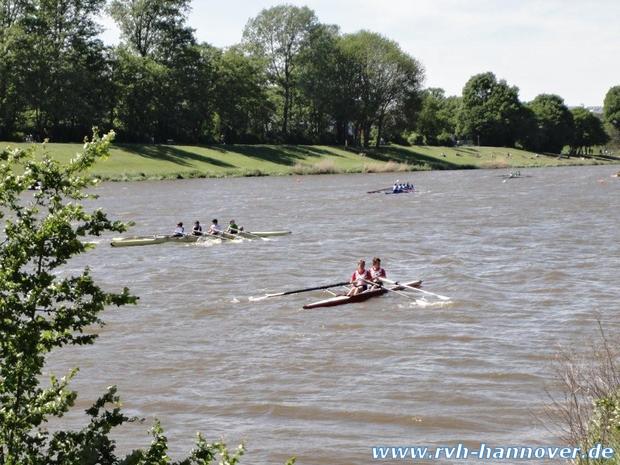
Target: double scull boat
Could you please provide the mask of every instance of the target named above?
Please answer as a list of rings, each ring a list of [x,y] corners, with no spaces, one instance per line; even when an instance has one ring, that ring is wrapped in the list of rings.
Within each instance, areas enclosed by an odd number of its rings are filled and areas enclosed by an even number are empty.
[[[397,284],[386,288],[384,287],[370,289],[353,296],[342,295],[319,301],[309,304],[303,306],[304,309],[310,309],[322,307],[329,307],[365,301],[365,300],[382,295],[390,291],[390,290],[395,291],[406,290],[404,286],[420,288],[423,281],[420,280]]]

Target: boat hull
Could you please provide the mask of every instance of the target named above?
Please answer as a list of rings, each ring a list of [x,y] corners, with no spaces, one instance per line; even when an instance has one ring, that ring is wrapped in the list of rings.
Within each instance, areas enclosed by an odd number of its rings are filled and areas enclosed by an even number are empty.
[[[365,291],[354,296],[350,296],[342,295],[309,304],[303,306],[304,309],[310,309],[324,307],[330,307],[360,302],[382,295],[389,292],[388,289],[393,290],[404,290],[405,288],[401,285],[395,285],[386,289],[386,288],[373,289]],[[422,283],[419,279],[418,281],[406,282],[402,284],[411,287],[420,287]]]
[[[201,239],[217,239],[217,236],[203,235],[199,236],[189,235],[181,237],[176,237],[165,235],[135,236],[116,238],[112,239],[111,244],[112,247],[121,247],[140,246],[160,244],[169,242],[178,243],[194,243]],[[273,231],[243,232],[243,231],[236,234],[222,233],[223,239],[253,238],[257,236],[262,237],[271,237],[289,235],[292,231]]]
[[[254,232],[254,231],[246,233],[246,232],[242,231],[238,234],[246,237],[251,238],[252,236],[269,237],[283,236],[292,234],[292,232],[290,231],[283,230],[281,231],[258,231]]]
[[[415,189],[405,189],[407,190],[403,190],[392,192],[385,192],[386,195],[390,195],[405,194],[414,193],[415,191]]]
[[[154,235],[150,236],[136,236],[117,238],[112,239],[110,245],[113,247],[120,247],[139,246],[159,244],[168,242],[183,243],[191,243],[196,242],[199,238],[199,236],[190,236],[176,237],[161,235]]]

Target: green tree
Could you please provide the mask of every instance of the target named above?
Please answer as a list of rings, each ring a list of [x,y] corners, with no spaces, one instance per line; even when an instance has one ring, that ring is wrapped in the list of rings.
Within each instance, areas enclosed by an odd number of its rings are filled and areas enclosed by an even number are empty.
[[[473,76],[466,84],[463,90],[461,107],[458,116],[458,122],[457,131],[459,135],[469,138],[480,145],[513,146],[518,137],[518,129],[523,113],[523,106],[518,97],[518,87],[510,86],[503,80],[498,81],[493,73],[488,72]]]
[[[87,330],[87,326],[101,324],[98,314],[108,305],[122,306],[136,301],[126,288],[120,293],[105,292],[96,285],[88,268],[76,276],[63,276],[59,272],[72,256],[85,252],[88,247],[81,239],[90,235],[99,235],[105,231],[124,231],[124,224],[110,221],[102,211],[86,212],[79,202],[88,196],[81,191],[92,183],[82,172],[105,154],[112,137],[108,135],[101,139],[97,137],[85,144],[84,153],[77,155],[65,169],[46,156],[39,162],[30,151],[8,150],[1,152],[0,218],[4,220],[4,240],[0,247],[0,331],[2,338],[0,349],[0,460],[6,464],[41,463],[42,448],[50,436],[41,427],[49,416],[61,416],[72,404],[76,394],[67,389],[68,380],[52,378],[50,387],[41,388],[39,379],[47,355],[54,349],[69,345],[91,344],[97,336]],[[22,194],[37,181],[42,188],[29,196]]]
[[[356,64],[355,68],[358,72],[357,79],[358,100],[357,117],[357,132],[361,133],[364,146],[369,146],[372,125],[375,125],[377,133],[376,143],[377,147],[382,139],[385,121],[389,114],[399,108],[402,112],[411,110],[413,105],[406,105],[405,102],[415,102],[418,98],[424,74],[422,66],[412,57],[402,51],[398,44],[378,34],[367,31],[360,32],[343,36],[342,46],[346,55]]]
[[[123,139],[138,142],[165,142],[170,139],[185,142],[208,142],[213,140],[213,116],[215,109],[215,72],[218,53],[210,46],[197,44],[192,30],[186,26],[186,15],[189,10],[189,0],[114,0],[108,9],[122,31],[123,43],[116,51],[117,61],[115,70],[116,98],[115,120]]]
[[[7,102],[0,111],[0,120],[5,120],[6,132],[14,131],[13,124],[18,120],[23,131],[32,131],[40,137],[50,137],[56,140],[79,139],[78,134],[84,134],[92,125],[105,122],[109,96],[109,65],[105,48],[97,36],[100,30],[94,18],[102,11],[104,0],[30,0],[26,1],[6,0],[0,8],[0,20],[4,25],[0,33],[0,102]]]
[[[243,44],[253,55],[263,60],[265,64],[268,78],[279,89],[282,102],[281,133],[286,140],[289,135],[289,125],[297,88],[296,75],[300,54],[308,44],[309,36],[318,25],[318,21],[314,12],[306,7],[298,7],[290,5],[280,5],[268,9],[262,10],[257,17],[249,20],[243,32]]]
[[[571,144],[574,131],[573,115],[564,103],[563,99],[557,95],[541,94],[527,105],[535,115],[538,128],[538,145],[537,150],[555,153],[560,153],[564,146]]]
[[[421,109],[416,122],[416,131],[424,137],[426,144],[431,145],[451,145],[453,137],[456,134],[457,116],[460,103],[460,98],[456,97],[445,97],[444,90],[437,88],[430,88],[423,91]]]
[[[352,74],[347,75],[339,45],[340,36],[337,26],[329,25],[320,25],[312,31],[308,40],[308,45],[301,54],[298,80],[301,93],[299,100],[305,105],[306,120],[298,121],[298,134],[304,127],[306,131],[305,138],[312,142],[332,143],[336,142],[336,135],[331,129],[342,114],[342,103],[351,88],[342,83]],[[353,103],[350,98],[344,105],[350,108]]]
[[[99,287],[88,268],[77,274],[70,274],[65,266],[71,258],[90,249],[84,239],[109,231],[125,231],[124,223],[110,220],[100,209],[89,212],[80,204],[84,199],[96,197],[83,192],[95,182],[85,173],[94,163],[107,155],[114,133],[100,138],[96,133],[90,142],[86,141],[83,152],[75,156],[67,166],[62,166],[45,154],[41,157],[33,150],[7,149],[0,152],[0,217],[3,221],[4,240],[0,244],[0,462],[7,465],[29,464],[70,465],[206,465],[218,460],[222,463],[237,464],[244,451],[242,447],[231,453],[223,443],[208,444],[199,434],[196,447],[186,459],[174,463],[168,456],[166,438],[158,422],[152,429],[153,440],[149,448],[136,450],[124,458],[115,457],[115,443],[107,436],[114,427],[133,420],[121,412],[116,388],[112,387],[86,411],[89,418],[88,425],[79,431],[58,431],[51,433],[44,427],[51,418],[63,416],[73,405],[78,393],[69,389],[69,382],[77,370],[60,379],[52,376],[49,386],[44,386],[40,376],[50,353],[59,348],[93,343],[97,337],[92,328],[103,323],[99,315],[108,306],[122,306],[137,302],[126,287],[120,292],[107,292]],[[39,190],[28,191],[37,182]]]
[[[23,27],[23,22],[27,12],[31,6],[28,2],[21,0],[3,0],[0,4],[0,140],[10,139],[14,134],[20,110],[23,106],[23,93],[19,91],[22,86],[23,70],[21,66],[29,48],[27,44],[27,34]]]
[[[616,130],[620,130],[620,86],[615,86],[610,88],[605,97],[604,102],[604,117],[607,122],[613,126]]]
[[[155,142],[158,128],[157,124],[163,105],[160,100],[167,71],[165,67],[152,58],[139,56],[132,53],[124,47],[119,47],[116,52],[116,58],[114,76],[116,91],[115,117],[114,124],[118,129],[123,140],[134,142]]]
[[[219,132],[225,143],[251,142],[265,142],[269,126],[275,115],[275,104],[270,100],[267,88],[267,78],[261,63],[251,56],[246,56],[239,47],[231,47],[218,56],[214,94],[215,98],[216,111],[219,121]]]
[[[113,0],[110,4],[108,11],[119,27],[125,43],[134,51],[142,57],[151,56],[164,53],[171,45],[179,41],[179,36],[187,39],[191,32],[185,25],[186,16],[190,8],[190,0]]]
[[[586,154],[590,148],[596,145],[604,145],[609,141],[609,137],[604,128],[603,123],[599,118],[587,109],[582,107],[579,107],[572,110],[574,125],[574,132],[571,145],[571,153],[578,154]]]

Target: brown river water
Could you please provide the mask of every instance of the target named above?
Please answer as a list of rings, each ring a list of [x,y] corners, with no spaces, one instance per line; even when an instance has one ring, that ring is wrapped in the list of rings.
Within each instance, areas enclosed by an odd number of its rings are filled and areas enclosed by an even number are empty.
[[[390,186],[396,177],[390,174],[192,180],[104,184],[96,190],[101,197],[96,203],[116,218],[137,222],[129,234],[169,233],[180,220],[188,227],[197,219],[207,226],[214,217],[225,223],[232,217],[249,230],[293,230],[292,236],[214,245],[169,244],[111,249],[108,236],[100,240],[94,251],[71,262],[70,271],[89,265],[108,290],[126,285],[141,298],[137,306],[104,312],[105,325],[95,345],[56,353],[49,368],[59,376],[75,365],[82,369],[71,386],[79,391],[78,410],[62,420],[63,426],[82,427],[86,418],[79,413],[111,384],[117,384],[127,413],[146,418],[146,423],[125,426],[116,436],[121,452],[151,442],[146,432],[155,417],[161,420],[176,458],[191,448],[197,430],[213,441],[222,438],[232,446],[244,441],[248,450],[241,464],[278,464],[295,454],[300,464],[336,465],[372,463],[372,445],[536,444],[562,444],[539,420],[552,386],[551,363],[560,346],[585,346],[596,334],[596,313],[610,332],[619,330],[620,180],[611,177],[613,166],[520,170],[524,177],[503,182],[501,170],[398,173],[401,181],[414,181],[418,192],[404,195],[365,194],[369,190]],[[329,297],[323,290],[251,302],[248,297],[347,280],[359,258],[370,259],[380,255],[389,278],[402,281],[423,278],[425,290],[451,297],[448,305],[412,292],[415,301],[393,293],[348,306],[302,310],[304,304]]]

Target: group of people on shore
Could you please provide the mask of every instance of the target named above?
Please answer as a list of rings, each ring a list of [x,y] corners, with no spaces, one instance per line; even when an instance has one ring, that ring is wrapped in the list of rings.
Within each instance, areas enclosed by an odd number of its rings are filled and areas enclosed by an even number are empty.
[[[357,268],[353,273],[350,280],[351,288],[347,294],[347,296],[353,296],[369,289],[381,287],[382,284],[381,279],[386,277],[386,272],[381,266],[381,259],[375,256],[372,261],[372,266],[369,270],[365,268],[365,260],[361,259],[358,262]]]
[[[222,235],[223,233],[234,234],[244,231],[244,228],[237,225],[234,219],[230,220],[227,228],[225,229],[219,224],[217,219],[213,219],[211,224],[205,232],[202,226],[198,220],[195,221],[191,233],[186,233],[183,222],[179,222],[173,232],[172,237],[182,237],[187,235],[200,236],[206,235],[215,236]]]

